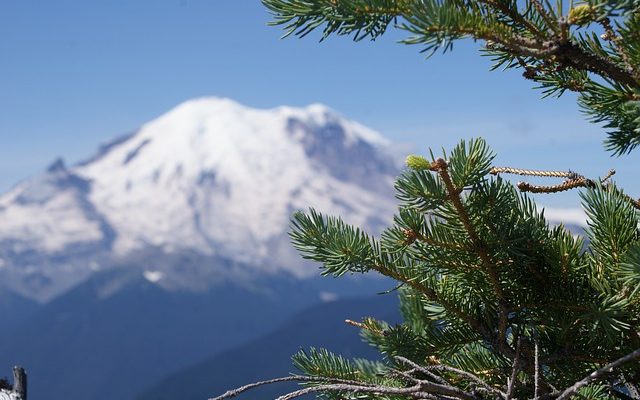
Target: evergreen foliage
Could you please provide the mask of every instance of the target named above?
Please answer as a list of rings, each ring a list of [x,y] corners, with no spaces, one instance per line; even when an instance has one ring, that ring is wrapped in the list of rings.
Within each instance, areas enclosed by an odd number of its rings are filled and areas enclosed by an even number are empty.
[[[323,273],[337,276],[373,270],[401,282],[401,309],[405,323],[391,327],[380,321],[366,319],[360,324],[365,338],[390,360],[385,377],[403,365],[398,356],[433,367],[443,365],[472,373],[490,386],[499,387],[510,380],[514,359],[519,358],[513,396],[520,398],[535,398],[534,374],[538,370],[539,394],[549,395],[578,381],[596,369],[640,348],[640,263],[639,212],[621,191],[612,184],[587,189],[581,197],[589,218],[586,240],[572,235],[561,226],[551,228],[531,200],[502,178],[489,176],[493,156],[482,139],[461,143],[446,157],[416,162],[416,155],[409,159],[414,168],[405,171],[395,185],[401,205],[394,224],[377,240],[333,217],[324,216],[312,210],[294,215],[292,240],[303,257],[323,263]],[[296,366],[309,375],[357,379],[362,382],[379,384],[378,369],[362,368],[346,364],[339,356],[315,352],[295,355]],[[635,364],[618,371],[626,382],[640,382],[640,365]],[[593,398],[607,398],[623,380],[618,376],[609,387]],[[472,391],[474,380],[458,377],[456,386]],[[386,382],[402,387],[403,380]],[[600,386],[589,386],[581,391],[591,391]]]
[[[603,123],[607,131],[606,147],[614,154],[628,153],[640,144],[640,0],[591,0],[577,5],[570,1],[558,0],[553,5],[547,0],[262,0],[275,17],[274,24],[284,26],[287,35],[305,36],[316,29],[323,29],[323,39],[332,34],[353,36],[355,40],[374,39],[382,35],[391,26],[407,31],[410,35],[404,42],[421,46],[421,51],[430,54],[451,49],[455,40],[469,38],[483,42],[483,53],[495,59],[494,68],[520,68],[525,78],[533,80],[546,96],[560,96],[567,90],[577,92],[579,105],[593,122]]]
[[[563,399],[573,396],[590,399],[640,399],[640,202],[629,197],[608,178],[592,180],[571,172],[544,172],[492,167],[494,155],[482,138],[461,143],[441,157],[409,155],[406,169],[394,185],[400,205],[393,224],[377,239],[333,216],[326,216],[314,210],[293,215],[291,240],[303,257],[321,263],[322,274],[336,276],[374,271],[398,281],[404,323],[393,326],[371,318],[347,322],[360,328],[364,338],[384,355],[383,361],[348,360],[325,350],[309,349],[293,356],[294,365],[304,374],[286,378],[303,382],[304,388],[279,398],[285,400],[312,393],[327,399]],[[391,24],[413,34],[406,42],[421,45],[425,51],[449,50],[456,39],[471,38],[484,41],[484,51],[495,59],[497,68],[522,68],[524,77],[534,80],[547,96],[559,96],[567,90],[578,92],[580,106],[594,122],[604,122],[608,132],[606,147],[619,156],[640,145],[640,1],[592,0],[579,4],[533,0],[262,0],[289,34],[304,36],[319,27],[326,35],[353,35],[356,40],[380,37]],[[582,187],[581,199],[589,221],[585,236],[574,236],[562,226],[551,227],[526,192],[554,192]],[[567,178],[560,186],[537,186],[521,183],[517,187],[498,176],[503,173]],[[233,397],[250,386],[226,393],[218,399]]]

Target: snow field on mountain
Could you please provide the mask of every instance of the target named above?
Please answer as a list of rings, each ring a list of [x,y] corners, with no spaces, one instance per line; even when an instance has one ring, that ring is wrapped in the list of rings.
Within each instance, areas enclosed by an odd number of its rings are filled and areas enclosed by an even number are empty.
[[[40,299],[47,299],[93,273],[98,262],[102,271],[118,264],[140,269],[148,281],[170,287],[202,287],[209,280],[231,279],[246,280],[248,269],[258,274],[284,272],[300,277],[316,276],[315,268],[301,267],[302,261],[290,244],[287,234],[292,212],[313,207],[325,213],[344,217],[346,221],[371,231],[390,222],[394,210],[393,181],[399,171],[389,150],[391,144],[377,133],[355,122],[347,120],[325,106],[316,104],[304,108],[282,107],[269,110],[251,109],[228,99],[202,98],[188,101],[140,127],[136,133],[103,146],[99,154],[85,162],[68,168],[59,160],[42,174],[20,184],[0,199],[0,258],[5,263],[2,272],[13,289],[28,296],[37,292]],[[185,265],[184,256],[198,258],[198,265]],[[230,262],[212,264],[203,261],[207,257]]]

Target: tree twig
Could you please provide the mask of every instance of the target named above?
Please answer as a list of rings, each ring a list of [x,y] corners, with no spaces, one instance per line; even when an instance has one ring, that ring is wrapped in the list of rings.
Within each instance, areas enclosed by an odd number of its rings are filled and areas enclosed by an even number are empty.
[[[396,356],[395,359],[406,364],[410,366],[416,370],[423,372],[428,372],[431,370],[439,370],[453,373],[458,375],[469,379],[479,385],[487,391],[492,393],[502,398],[506,398],[506,393],[492,387],[483,380],[475,375],[471,373],[452,367],[442,364],[435,365],[431,365],[426,367],[421,366],[406,358],[400,356]]]
[[[534,373],[534,399],[537,399],[539,396],[539,385],[540,381],[539,368],[539,342],[536,334],[534,337],[534,364],[535,368]]]
[[[596,187],[596,181],[591,179],[586,178],[582,175],[571,171],[554,171],[532,170],[507,167],[494,167],[488,172],[493,175],[506,174],[512,174],[526,176],[548,177],[567,178],[563,183],[556,185],[534,185],[527,182],[520,182],[516,185],[522,192],[541,193],[556,193],[582,187],[587,188],[592,188]],[[611,168],[605,176],[599,179],[600,184],[604,186],[609,184],[609,179],[615,174],[615,170]],[[640,210],[640,199],[637,200],[625,194],[622,195],[633,205],[633,207]]]
[[[521,337],[519,337],[516,346],[516,351],[513,363],[512,372],[510,379],[508,383],[507,391],[506,396],[506,400],[510,400],[513,394],[513,390],[515,386],[515,382],[517,375],[518,370],[519,372],[519,360],[521,341]]]
[[[412,361],[401,356],[396,356],[395,359],[401,362],[410,366],[415,370],[419,371],[438,383],[446,385],[449,385],[449,382],[442,378],[430,372],[428,368],[420,366]]]
[[[571,171],[554,171],[536,170],[524,169],[508,167],[493,167],[489,172],[490,174],[495,175],[503,174],[504,173],[525,176],[553,177],[571,179],[576,177],[576,173]]]
[[[581,388],[593,382],[601,379],[608,374],[612,373],[614,369],[628,362],[640,357],[640,349],[638,349],[633,352],[612,362],[597,370],[568,388],[558,396],[556,400],[565,400],[572,396]]]
[[[235,397],[244,392],[262,386],[284,382],[320,382],[324,381],[339,384],[352,384],[365,385],[356,381],[339,379],[314,377],[299,375],[290,375],[292,376],[283,377],[267,380],[256,382],[230,390],[219,396],[208,399],[211,400],[222,400]]]
[[[309,387],[292,392],[279,397],[275,400],[288,400],[312,393],[332,391],[333,392],[368,393],[378,394],[405,395],[417,398],[424,398],[424,394],[440,394],[463,400],[476,400],[477,397],[460,389],[450,386],[446,386],[430,383],[422,380],[421,382],[412,386],[403,388],[399,388],[384,386],[367,386],[344,384],[331,384]]]

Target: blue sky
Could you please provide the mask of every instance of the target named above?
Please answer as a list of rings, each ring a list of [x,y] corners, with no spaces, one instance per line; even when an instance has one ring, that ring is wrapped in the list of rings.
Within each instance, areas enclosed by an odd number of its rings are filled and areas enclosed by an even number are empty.
[[[91,155],[100,143],[130,131],[186,99],[202,96],[225,96],[255,108],[323,102],[345,115],[375,129],[395,141],[414,144],[416,151],[450,146],[465,137],[484,136],[498,153],[497,163],[532,168],[569,169],[595,176],[616,167],[618,181],[633,196],[640,195],[640,184],[634,175],[640,158],[638,154],[612,159],[601,146],[605,131],[584,121],[572,96],[544,101],[517,72],[489,72],[490,60],[480,56],[473,42],[458,43],[452,52],[425,61],[418,48],[395,43],[406,34],[393,31],[377,42],[355,42],[340,36],[318,44],[318,35],[303,39],[291,38],[280,40],[281,29],[265,26],[270,17],[258,0],[30,0],[2,0],[0,6],[0,191],[5,191],[20,180],[41,171],[58,156],[71,164]],[[578,205],[575,195],[538,198],[541,203],[568,207]]]

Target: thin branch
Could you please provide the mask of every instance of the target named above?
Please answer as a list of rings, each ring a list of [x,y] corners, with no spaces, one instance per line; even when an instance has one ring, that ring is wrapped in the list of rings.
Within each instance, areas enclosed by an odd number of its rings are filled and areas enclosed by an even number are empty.
[[[398,388],[383,386],[367,386],[344,384],[331,384],[315,386],[302,389],[280,396],[275,400],[290,400],[307,394],[321,392],[340,392],[361,393],[406,395],[416,398],[424,398],[424,394],[440,394],[464,400],[476,400],[477,397],[460,389],[450,386],[439,385],[431,383],[422,380],[420,383],[410,387],[402,388]]]
[[[535,344],[534,351],[535,368],[534,373],[534,399],[537,399],[539,396],[539,384],[540,380],[539,361],[539,342],[536,334],[534,337],[534,346]]]
[[[506,393],[503,392],[492,387],[480,378],[473,374],[466,371],[462,370],[442,364],[436,365],[432,365],[425,367],[421,366],[406,358],[400,356],[396,356],[395,359],[404,363],[423,373],[427,373],[431,370],[439,370],[453,373],[463,377],[465,377],[476,383],[488,391],[502,398],[506,398]]]
[[[411,287],[428,298],[429,300],[439,304],[458,318],[466,323],[478,332],[487,340],[490,336],[482,323],[471,316],[461,311],[451,303],[441,298],[436,291],[415,279],[408,279],[396,271],[390,269],[378,264],[372,264],[371,268],[383,275],[391,278],[397,281],[402,282]]]
[[[640,83],[632,73],[621,68],[612,62],[600,56],[586,51],[576,44],[570,41],[566,43],[558,43],[556,50],[553,52],[559,63],[579,70],[593,72],[605,78],[611,79],[629,86],[629,87],[636,88],[640,87]]]
[[[301,389],[284,395],[277,398],[276,400],[288,400],[303,396],[311,393],[335,391],[348,391],[352,393],[363,393],[386,394],[390,394],[409,395],[413,393],[419,392],[421,388],[419,384],[408,388],[394,388],[378,386],[380,387],[367,387],[356,385],[332,384],[328,385],[322,385]]]
[[[510,379],[508,383],[507,391],[506,396],[506,400],[510,400],[512,397],[513,391],[515,384],[517,373],[519,370],[519,358],[521,342],[521,337],[519,337],[516,346],[516,352],[513,363],[512,372]]]
[[[504,48],[503,50],[515,56],[525,56],[554,62],[559,64],[563,67],[570,67],[578,71],[586,71],[594,73],[600,76],[626,85],[632,88],[640,88],[640,81],[633,74],[626,70],[621,68],[616,64],[596,54],[591,53],[571,41],[555,40],[543,42],[541,48],[537,46],[529,46],[514,40],[508,42],[501,38],[491,37],[481,37],[477,35],[479,39],[491,40],[497,43]]]
[[[544,8],[544,7],[540,2],[539,0],[531,0],[531,1],[539,15],[542,17],[548,26],[548,27],[557,32],[558,26],[557,28],[556,22],[549,14]]]
[[[640,349],[637,350],[622,357],[615,361],[608,364],[592,373],[580,381],[577,382],[573,385],[565,390],[556,400],[565,400],[572,396],[581,388],[588,385],[593,382],[601,379],[608,374],[612,373],[614,369],[628,362],[640,357]]]
[[[443,242],[435,240],[431,237],[424,236],[419,232],[409,229],[401,229],[405,237],[405,244],[408,245],[413,244],[416,240],[430,246],[439,247],[454,250],[468,250],[465,246],[457,243],[449,242]]]
[[[615,169],[610,169],[607,174],[602,178],[600,179],[600,183],[602,184],[606,184],[609,179],[616,173]]]
[[[395,375],[399,377],[403,378],[415,384],[420,382],[420,380],[411,375],[416,370],[402,371],[394,369],[392,369],[388,372],[392,375]]]
[[[550,177],[565,178],[573,178],[576,174],[571,171],[551,171],[537,170],[523,169],[508,167],[493,167],[489,172],[490,174],[495,175],[504,174],[502,173],[511,174],[526,176]]]
[[[543,186],[532,185],[525,182],[519,182],[517,185],[520,190],[524,192],[541,193],[555,193],[569,190],[580,187],[591,188],[595,187],[594,181],[582,177],[581,179],[569,180],[559,185]],[[622,195],[631,203],[633,207],[640,210],[640,199],[637,200],[625,194]]]
[[[443,378],[436,375],[431,372],[425,367],[419,365],[413,362],[412,361],[401,356],[397,356],[393,358],[404,363],[412,367],[416,370],[424,374],[433,380],[441,384],[446,385],[450,384]]]
[[[604,28],[605,32],[601,37],[604,41],[605,40],[609,41],[613,43],[616,51],[620,56],[624,64],[627,71],[632,74],[638,79],[640,78],[629,56],[626,51],[622,45],[622,38],[618,35],[616,33],[612,26],[609,18],[606,17],[597,22]]]
[[[537,37],[542,39],[547,36],[543,33],[520,13],[517,9],[513,9],[505,3],[500,1],[490,0],[483,0],[481,1],[497,9],[507,16],[515,23],[519,23],[524,27],[531,33]]]
[[[498,175],[503,173],[527,176],[549,177],[568,178],[563,183],[556,185],[535,185],[525,182],[520,182],[516,185],[522,192],[541,193],[556,193],[577,188],[592,188],[596,187],[596,181],[591,179],[585,178],[584,176],[571,171],[547,171],[522,169],[507,167],[494,167],[488,172],[493,175]],[[615,174],[615,170],[611,168],[605,176],[599,179],[600,184],[607,185],[610,178]],[[640,199],[636,200],[626,194],[622,194],[635,208],[640,210]]]
[[[568,180],[560,184],[556,185],[545,186],[541,185],[535,185],[525,182],[520,182],[516,185],[522,192],[541,193],[556,193],[566,191],[580,187],[595,187],[595,183],[593,181],[583,178],[580,179]]]
[[[211,400],[222,400],[235,397],[244,392],[258,387],[276,383],[287,382],[319,382],[323,381],[335,383],[348,384],[355,384],[364,385],[361,383],[354,381],[339,379],[314,377],[298,375],[292,375],[285,377],[277,378],[253,383],[234,389],[230,390],[219,396],[208,399]]]

